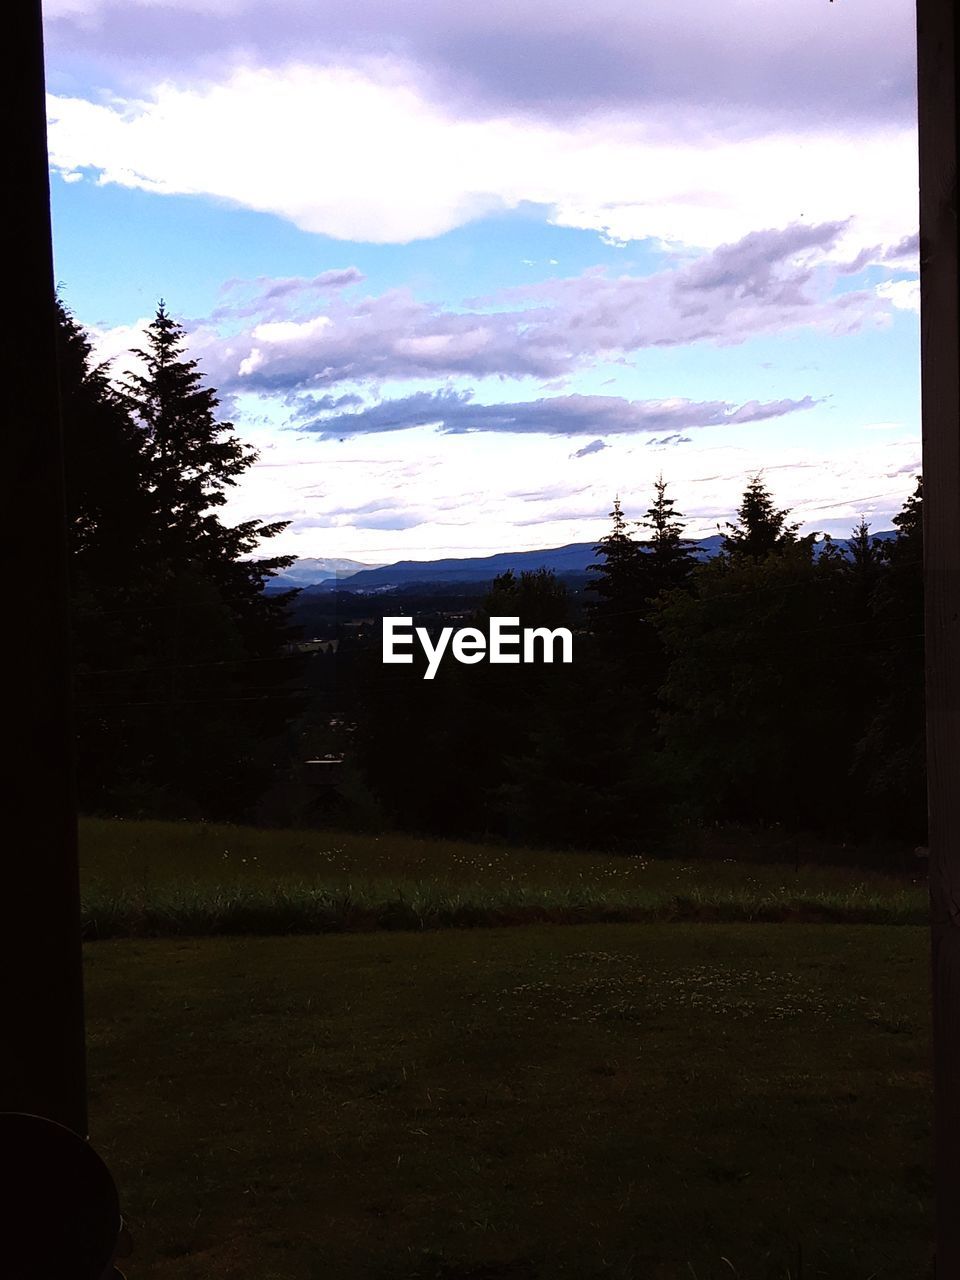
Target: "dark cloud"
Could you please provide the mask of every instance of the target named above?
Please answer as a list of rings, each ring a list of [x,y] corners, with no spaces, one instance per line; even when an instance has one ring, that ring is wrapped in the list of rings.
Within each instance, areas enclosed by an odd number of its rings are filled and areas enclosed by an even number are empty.
[[[475,404],[471,393],[445,390],[437,392],[419,392],[410,396],[381,402],[363,410],[319,417],[300,428],[324,438],[342,438],[349,435],[393,431],[429,425],[452,435],[483,430],[527,434],[574,435],[598,432],[605,434],[645,433],[762,421],[813,407],[816,402],[809,395],[799,400],[785,399],[763,403],[754,400],[738,407],[721,401],[632,401],[615,396],[570,395],[517,403]],[[678,431],[659,443],[679,442]]]
[[[609,447],[602,439],[596,439],[574,452],[570,457],[577,458],[581,458],[601,451]]]
[[[809,269],[794,269],[786,278],[777,270],[781,265],[811,250],[825,250],[833,246],[847,225],[837,221],[810,225],[795,223],[783,229],[767,229],[751,232],[735,243],[722,245],[678,274],[679,287],[686,292],[712,291],[733,292],[741,296],[788,301],[792,306],[805,300],[802,291],[811,278]]]
[[[332,414],[352,408],[361,406],[364,402],[362,397],[354,393],[347,393],[340,395],[327,394],[310,396],[307,402],[294,396],[289,397],[288,402],[293,411],[291,416],[295,423],[298,418],[307,417],[314,417],[319,414]]]
[[[461,109],[497,113],[507,109],[556,118],[580,118],[584,112],[643,112],[645,119],[675,129],[682,114],[712,109],[712,119],[699,121],[699,129],[716,129],[722,116],[746,129],[787,117],[827,129],[868,119],[912,124],[915,107],[915,14],[910,0],[860,0],[821,7],[806,0],[745,0],[735,5],[675,0],[668,6],[596,0],[588,7],[551,0],[490,0],[482,5],[455,4],[445,0],[400,4],[393,0],[352,0],[348,6],[327,0],[240,0],[217,6],[187,0],[149,5],[123,0],[73,0],[64,6],[52,0],[45,5],[48,53],[59,65],[95,65],[113,82],[130,75],[215,75],[237,60],[266,66],[289,60],[338,65],[388,58],[415,65],[418,84]]]
[[[884,255],[884,261],[894,261],[900,259],[914,260],[919,258],[919,234],[915,233],[905,237],[897,244],[888,248]]]

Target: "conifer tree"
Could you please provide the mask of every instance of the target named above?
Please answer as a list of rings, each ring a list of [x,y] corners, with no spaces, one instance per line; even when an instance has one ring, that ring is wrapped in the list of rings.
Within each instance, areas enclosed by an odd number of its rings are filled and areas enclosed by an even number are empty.
[[[643,607],[643,593],[640,560],[642,553],[638,544],[629,531],[629,524],[622,511],[620,499],[617,495],[609,516],[612,522],[610,530],[596,545],[595,550],[600,560],[588,567],[596,576],[586,588],[599,596],[590,609],[593,633],[600,639],[618,646],[629,644],[638,629]]]
[[[144,368],[115,393],[102,370],[91,369],[89,343],[68,317],[61,324],[65,419],[76,446],[68,455],[68,486],[75,508],[74,566],[80,720],[81,801],[88,808],[184,817],[247,817],[281,759],[278,741],[299,706],[293,694],[296,662],[284,650],[293,631],[286,613],[292,593],[265,596],[261,585],[272,570],[290,563],[290,556],[258,561],[246,558],[285,525],[250,521],[231,526],[218,518],[228,490],[257,457],[216,415],[217,394],[205,384],[195,361],[184,357],[184,332],[161,304],[138,353]],[[113,548],[93,585],[87,566],[93,546]],[[84,453],[99,441],[103,478]]]
[[[852,588],[852,604],[857,615],[865,623],[869,622],[874,595],[883,572],[884,560],[883,544],[877,542],[871,537],[869,524],[862,515],[859,523],[852,529],[848,542],[849,555],[843,559],[843,567]]]
[[[727,522],[721,548],[722,554],[729,558],[748,558],[755,561],[764,560],[768,555],[798,544],[797,533],[800,524],[787,524],[786,519],[790,512],[776,508],[769,490],[758,473],[750,478],[738,509],[736,523]],[[811,538],[802,541],[813,544]]]
[[[78,730],[80,746],[77,759],[79,800],[86,807],[99,808],[105,796],[130,774],[135,754],[123,715],[111,710],[116,702],[140,700],[142,687],[138,672],[148,661],[137,612],[149,603],[151,584],[144,570],[145,551],[154,525],[153,505],[142,479],[143,458],[142,439],[123,401],[110,384],[105,368],[94,364],[90,340],[66,307],[57,301],[58,367],[67,513],[72,642]]]
[[[260,541],[274,536],[287,527],[287,521],[269,524],[256,520],[229,526],[222,524],[215,510],[227,501],[228,491],[257,459],[256,451],[240,442],[230,423],[219,422],[215,413],[220,402],[214,389],[205,385],[197,361],[184,356],[185,330],[169,315],[162,300],[147,331],[147,347],[134,352],[144,364],[144,372],[128,375],[125,400],[143,434],[144,465],[143,477],[160,518],[157,549],[173,566],[199,565],[241,603],[240,597],[257,595],[269,574],[292,563],[293,556],[245,562],[239,560],[256,548]]]
[[[777,509],[759,475],[751,480],[719,555],[694,567],[687,590],[668,592],[659,598],[652,620],[666,652],[667,668],[660,692],[660,728],[673,775],[683,779],[690,806],[712,821],[771,821],[813,825],[833,821],[845,800],[843,778],[829,773],[811,785],[810,765],[824,741],[851,751],[853,739],[844,702],[845,680],[839,657],[848,639],[840,559],[829,543],[815,559],[812,535],[799,540],[786,512]]]
[[[645,594],[651,601],[662,591],[679,587],[686,581],[694,563],[692,545],[683,539],[683,513],[675,510],[675,500],[666,496],[667,483],[660,474],[655,483],[655,494],[652,505],[637,526],[650,532],[643,544],[645,551],[640,563],[645,583]]]
[[[115,597],[130,589],[152,518],[153,507],[142,480],[144,460],[141,434],[134,426],[122,398],[111,386],[104,367],[94,365],[90,340],[67,308],[58,299],[56,315],[60,403],[65,455],[67,512],[72,575],[75,591],[109,589]]]

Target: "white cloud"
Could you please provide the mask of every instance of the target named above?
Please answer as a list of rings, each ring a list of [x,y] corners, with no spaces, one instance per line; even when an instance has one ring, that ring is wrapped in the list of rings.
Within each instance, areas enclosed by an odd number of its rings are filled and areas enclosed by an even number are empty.
[[[832,251],[846,262],[866,248],[880,252],[916,231],[915,133],[911,128],[873,125],[852,132],[756,133],[742,138],[664,128],[663,119],[622,112],[590,115],[566,126],[507,112],[462,118],[426,97],[398,64],[382,62],[362,70],[302,65],[237,70],[220,82],[189,90],[166,82],[138,100],[51,97],[49,105],[51,162],[66,174],[92,168],[100,181],[165,193],[212,196],[278,215],[305,230],[345,240],[402,243],[441,234],[482,215],[528,202],[546,206],[557,225],[593,229],[615,240],[653,238],[669,244],[711,247],[737,240],[756,227],[852,219]]]
[[[362,441],[340,441],[245,432],[245,437],[263,449],[263,462],[246,475],[228,500],[224,519],[289,518],[293,525],[277,540],[275,549],[299,555],[342,555],[381,561],[521,549],[595,540],[606,530],[612,497],[619,492],[628,518],[638,519],[649,506],[656,477],[662,471],[693,536],[707,536],[736,509],[748,477],[762,468],[779,506],[791,508],[806,530],[825,529],[845,537],[863,513],[876,531],[887,527],[911,491],[920,463],[919,439],[864,441],[853,432],[839,433],[826,446],[775,443],[763,434],[753,443],[648,447],[643,441],[617,436],[607,449],[590,448],[592,436],[550,438],[480,433],[439,437],[424,428],[405,433],[401,450],[396,435],[364,436]],[[508,459],[510,487],[504,486],[504,466]],[[571,444],[578,443],[580,457],[571,456]]]
[[[129,374],[141,374],[145,372],[145,366],[142,360],[133,353],[146,348],[146,330],[152,318],[142,317],[131,324],[111,327],[86,326],[92,349],[92,361],[94,365],[106,364],[112,379],[118,383]]]
[[[912,311],[919,314],[920,308],[920,284],[918,279],[911,279],[886,282],[879,285],[876,291],[880,297],[890,301],[895,308]]]

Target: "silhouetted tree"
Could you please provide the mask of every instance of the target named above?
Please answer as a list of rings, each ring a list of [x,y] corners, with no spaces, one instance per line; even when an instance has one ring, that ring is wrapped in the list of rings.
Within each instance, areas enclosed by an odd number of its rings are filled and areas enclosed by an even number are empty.
[[[588,568],[595,576],[586,588],[596,596],[589,609],[591,631],[611,651],[622,653],[635,637],[641,624],[644,601],[640,564],[641,550],[631,532],[617,496],[610,513],[611,529],[594,548],[599,560]]]
[[[161,306],[148,330],[143,372],[130,377],[124,389],[113,390],[103,370],[92,368],[89,342],[64,310],[61,316],[61,374],[72,521],[82,801],[88,807],[184,816],[238,817],[247,814],[278,762],[278,741],[296,705],[292,687],[296,664],[283,649],[292,632],[286,616],[290,596],[265,596],[261,588],[269,572],[290,562],[289,556],[257,562],[244,558],[285,526],[252,521],[229,527],[216,514],[230,487],[256,457],[216,417],[217,395],[204,386],[195,362],[183,358],[184,333]]]
[[[477,620],[481,625],[492,616],[517,616],[521,627],[545,627],[554,628],[565,625],[568,620],[569,604],[566,588],[553,571],[541,568],[533,571],[524,570],[517,574],[510,570],[496,577],[489,591],[482,601]]]
[[[759,473],[750,479],[742,498],[735,523],[727,522],[722,544],[722,553],[730,558],[746,557],[756,561],[762,560],[772,552],[779,551],[796,543],[799,524],[787,524],[788,510],[779,510],[775,506],[771,495]]]
[[[644,553],[639,563],[643,579],[643,591],[648,600],[654,599],[660,591],[673,589],[685,583],[695,562],[693,546],[683,538],[684,529],[682,513],[675,510],[675,500],[666,496],[667,483],[660,474],[655,483],[655,493],[652,505],[637,526],[648,532],[642,543]]]
[[[835,659],[844,636],[840,558],[828,543],[819,557],[813,555],[813,535],[799,540],[757,476],[749,484],[723,554],[694,568],[687,589],[669,592],[659,599],[656,620],[670,662],[661,694],[660,728],[675,776],[683,780],[691,811],[710,820],[759,821],[821,826],[835,819],[843,802],[844,770],[820,765],[826,751],[840,759],[852,749],[843,709],[841,668]]]

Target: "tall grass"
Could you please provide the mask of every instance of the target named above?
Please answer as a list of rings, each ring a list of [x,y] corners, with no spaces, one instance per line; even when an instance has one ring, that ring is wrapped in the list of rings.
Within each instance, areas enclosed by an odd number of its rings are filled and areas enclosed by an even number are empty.
[[[915,925],[925,923],[925,905],[913,889],[881,894],[858,885],[846,891],[780,894],[692,888],[681,895],[664,890],[639,891],[560,887],[555,890],[508,885],[496,890],[484,885],[450,887],[386,882],[336,887],[290,882],[270,886],[252,885],[215,886],[186,882],[122,889],[91,888],[83,897],[84,938],[318,934],[381,930],[429,930],[449,928],[492,927],[538,923],[570,924],[662,921],[824,923]]]

